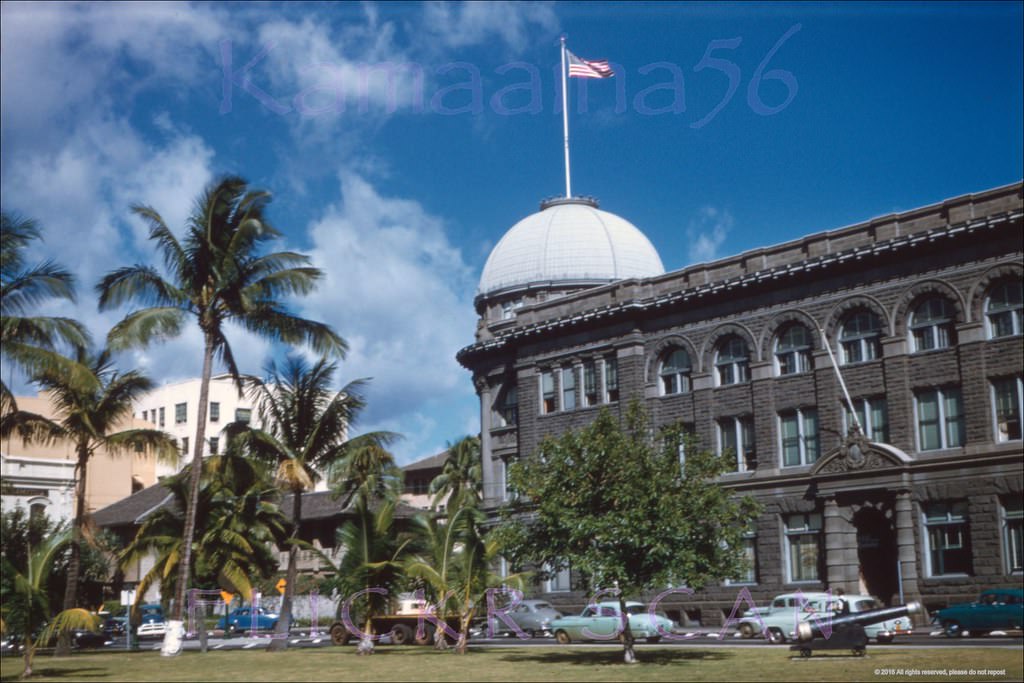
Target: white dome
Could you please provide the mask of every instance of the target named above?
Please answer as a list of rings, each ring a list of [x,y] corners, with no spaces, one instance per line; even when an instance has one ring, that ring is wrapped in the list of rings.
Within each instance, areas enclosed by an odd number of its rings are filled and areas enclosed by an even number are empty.
[[[621,217],[598,209],[595,200],[572,198],[544,202],[540,211],[524,218],[511,228],[493,249],[482,272],[478,293],[484,295],[529,284],[556,282],[586,285],[595,285],[626,278],[656,276],[664,273],[664,267],[654,247],[640,230]]]

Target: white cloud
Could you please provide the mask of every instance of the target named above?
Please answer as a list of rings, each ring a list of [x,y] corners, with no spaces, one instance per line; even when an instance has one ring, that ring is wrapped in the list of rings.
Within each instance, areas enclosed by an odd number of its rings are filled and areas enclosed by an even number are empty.
[[[535,40],[539,37],[549,38],[558,29],[558,21],[551,3],[488,2],[470,1],[461,3],[435,2],[427,3],[424,8],[422,26],[427,35],[440,41],[444,46],[457,48],[481,44],[498,39],[515,52],[523,50],[531,40]]]
[[[729,211],[712,207],[702,207],[690,221],[686,233],[690,245],[688,253],[690,263],[700,263],[714,260],[722,255],[720,250],[734,224],[734,219]]]
[[[348,172],[340,174],[342,203],[329,207],[311,228],[313,261],[325,271],[325,278],[315,293],[301,301],[307,316],[330,322],[348,341],[351,349],[341,371],[350,379],[357,376],[372,377],[366,425],[395,424],[413,432],[397,450],[409,457],[421,457],[442,446],[436,435],[436,429],[462,430],[476,402],[467,372],[455,362],[455,351],[472,341],[476,321],[472,303],[476,277],[446,235],[442,221],[428,213],[414,201],[383,196],[361,176]],[[432,423],[428,415],[439,410],[449,415],[444,424]],[[443,439],[456,438],[462,434],[446,434]]]
[[[212,117],[221,95],[221,40],[230,39],[238,69],[268,41],[277,45],[252,76],[290,104],[301,89],[347,78],[349,92],[380,108],[389,106],[392,91],[385,72],[373,74],[367,87],[360,80],[368,65],[417,60],[426,70],[455,56],[450,51],[497,40],[510,49],[521,49],[531,28],[553,25],[553,12],[548,6],[473,4],[443,9],[454,24],[448,25],[435,7],[414,8],[412,27],[384,19],[390,12],[368,4],[339,22],[334,11],[313,15],[214,5],[5,3],[1,6],[2,166],[4,208],[38,219],[47,239],[37,253],[67,265],[79,277],[79,305],[55,302],[44,312],[82,319],[99,341],[126,311],[97,312],[93,287],[112,268],[137,262],[158,264],[144,225],[129,212],[132,204],[149,204],[161,213],[173,230],[180,230],[196,197],[224,160],[215,154],[217,140],[204,139],[170,113],[200,87]],[[271,140],[268,147],[283,178],[299,189],[312,169],[339,158],[360,172],[341,175],[342,202],[324,209],[311,227],[314,259],[328,274],[314,296],[296,302],[304,315],[328,322],[347,338],[353,348],[338,380],[373,376],[364,428],[388,428],[408,436],[395,450],[403,463],[442,450],[446,441],[477,430],[478,408],[468,373],[454,361],[455,351],[472,341],[476,321],[471,300],[477,278],[445,233],[444,223],[415,202],[380,195],[364,178],[387,176],[393,160],[362,148],[356,160],[331,128],[295,116],[285,123],[300,144]],[[123,365],[142,368],[160,382],[199,375],[202,342],[193,324],[177,339],[123,356]],[[228,335],[242,372],[259,372],[272,347],[267,342],[233,329]],[[350,144],[365,144],[365,137],[352,132]],[[382,125],[376,114],[359,125]],[[420,26],[429,14],[430,32]]]

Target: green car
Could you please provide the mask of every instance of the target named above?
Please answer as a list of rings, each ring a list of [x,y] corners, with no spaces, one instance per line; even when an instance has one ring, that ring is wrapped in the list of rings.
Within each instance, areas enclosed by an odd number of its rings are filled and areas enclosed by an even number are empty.
[[[941,626],[947,637],[956,637],[967,634],[980,635],[996,630],[1021,629],[1024,624],[1024,589],[990,589],[982,592],[978,601],[954,605],[937,611],[932,620]]]
[[[550,628],[559,644],[567,644],[574,641],[593,640],[616,641],[623,629],[619,603],[609,601],[587,606],[579,616],[561,617],[550,621]],[[662,636],[673,631],[676,624],[662,614],[650,614],[648,606],[638,602],[626,602],[626,611],[631,631],[635,639],[645,639],[652,644],[658,642]]]

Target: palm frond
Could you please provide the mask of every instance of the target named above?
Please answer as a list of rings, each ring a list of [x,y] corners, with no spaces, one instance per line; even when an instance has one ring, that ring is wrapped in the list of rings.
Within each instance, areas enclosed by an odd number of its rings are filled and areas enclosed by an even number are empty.
[[[119,268],[105,275],[96,286],[100,311],[115,308],[127,303],[136,303],[144,306],[184,308],[190,303],[185,293],[171,283],[166,281],[153,267],[138,264]]]
[[[344,359],[348,349],[347,342],[342,338],[328,325],[296,316],[275,305],[262,304],[257,306],[247,315],[237,320],[244,328],[271,340],[288,344],[306,344],[315,352],[321,355],[333,355]]]
[[[177,336],[183,328],[185,312],[176,307],[157,307],[143,309],[129,314],[112,328],[108,335],[107,342],[112,350],[121,350],[143,346],[154,341],[161,341]]]
[[[56,635],[77,630],[98,631],[100,623],[98,615],[92,614],[86,609],[78,608],[73,608],[59,612],[44,628],[36,642],[37,646],[44,646],[52,640]]]

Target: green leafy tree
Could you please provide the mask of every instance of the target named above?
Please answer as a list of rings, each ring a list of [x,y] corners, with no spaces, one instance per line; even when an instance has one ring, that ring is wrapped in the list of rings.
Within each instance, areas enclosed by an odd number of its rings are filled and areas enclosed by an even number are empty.
[[[448,509],[456,510],[466,506],[479,507],[482,487],[482,459],[480,441],[478,436],[465,436],[454,444],[449,444],[448,453],[442,471],[430,484],[429,491],[434,497],[432,503],[435,508],[443,502]]]
[[[208,411],[209,385],[215,358],[222,361],[241,389],[239,373],[225,330],[229,322],[266,338],[287,344],[306,343],[319,353],[343,355],[347,345],[329,326],[291,314],[282,303],[288,296],[309,294],[323,273],[310,265],[307,256],[292,252],[261,253],[262,245],[282,235],[267,221],[266,208],[271,198],[268,192],[250,190],[245,180],[229,176],[210,184],[200,196],[188,220],[184,240],[180,242],[157,211],[147,206],[133,206],[133,211],[148,223],[151,237],[163,257],[167,277],[149,265],[126,266],[107,274],[97,286],[101,311],[133,302],[146,307],[131,313],[110,332],[109,343],[120,348],[139,346],[177,336],[190,317],[198,324],[203,340],[203,361],[197,414],[204,417]],[[172,612],[172,628],[180,626],[190,571],[206,420],[198,418],[194,444],[191,488],[185,511],[183,555]],[[176,654],[170,646],[176,635],[169,630],[163,654]]]
[[[254,583],[271,578],[277,568],[276,545],[287,537],[289,524],[279,506],[280,492],[273,484],[267,471],[257,462],[229,453],[205,458],[197,507],[197,520],[201,532],[197,535],[190,559],[195,565],[189,573],[199,586],[239,593],[246,600],[251,600]],[[136,592],[140,602],[152,585],[159,583],[165,601],[178,592],[176,583],[180,578],[179,565],[184,559],[184,511],[188,497],[191,478],[188,465],[182,472],[161,481],[172,494],[172,504],[160,507],[143,521],[134,538],[118,558],[122,567],[132,566],[148,555],[156,558],[152,568],[141,578]]]
[[[163,460],[177,461],[177,451],[173,438],[161,431],[153,429],[135,429],[115,430],[129,420],[136,400],[152,389],[153,384],[147,377],[136,371],[120,373],[114,368],[107,350],[91,356],[81,348],[73,362],[88,372],[86,381],[65,373],[61,366],[52,366],[41,369],[32,378],[45,391],[55,411],[55,418],[20,410],[10,413],[0,421],[0,436],[5,438],[16,431],[27,441],[48,444],[60,442],[69,444],[76,456],[75,515],[73,519],[71,551],[66,576],[67,586],[63,603],[63,610],[70,610],[78,604],[79,577],[84,536],[87,529],[86,494],[89,462],[98,450],[103,449],[113,455],[148,450]],[[63,637],[58,647],[59,655],[70,652],[69,638]]]
[[[381,454],[394,466],[384,447],[397,437],[389,432],[372,432],[348,438],[365,404],[362,393],[365,382],[359,379],[338,390],[330,388],[337,366],[324,357],[310,367],[301,357],[291,356],[280,371],[274,363],[269,366],[267,381],[254,381],[250,393],[256,402],[261,429],[246,423],[232,423],[227,429],[229,440],[233,447],[276,467],[276,481],[283,491],[291,494],[293,527],[288,543],[288,563],[278,630],[282,634],[287,632],[298,573],[298,552],[302,543],[299,536],[303,493],[313,488],[322,473],[351,467],[354,476],[365,466],[368,476],[383,477],[383,473],[375,474],[379,464],[359,462],[374,454]],[[270,650],[287,649],[288,638],[277,638],[271,641]],[[359,477],[353,476],[345,479],[351,486]]]
[[[0,214],[0,350],[5,360],[29,374],[48,368],[60,367],[69,374],[77,374],[78,370],[57,352],[61,344],[74,348],[88,344],[88,334],[82,324],[69,318],[31,315],[42,304],[53,299],[75,300],[74,279],[71,273],[49,260],[29,267],[26,252],[33,241],[41,239],[40,229],[34,221],[4,212]],[[0,378],[0,415],[16,409],[13,395],[9,387]]]
[[[588,427],[543,440],[537,452],[509,469],[510,488],[519,498],[508,510],[508,522],[500,531],[504,555],[517,567],[527,563],[557,571],[568,563],[602,589],[617,588],[621,614],[625,614],[625,596],[667,585],[701,586],[736,574],[742,565],[742,534],[758,510],[750,497],[738,498],[715,482],[718,476],[729,471],[729,458],[698,450],[677,425],[652,434],[646,414],[637,401],[628,407],[622,424],[605,409]],[[627,620],[623,619],[622,639],[626,663],[635,662],[634,640]],[[681,453],[685,453],[685,464],[681,466]]]

